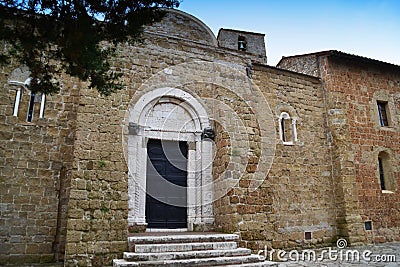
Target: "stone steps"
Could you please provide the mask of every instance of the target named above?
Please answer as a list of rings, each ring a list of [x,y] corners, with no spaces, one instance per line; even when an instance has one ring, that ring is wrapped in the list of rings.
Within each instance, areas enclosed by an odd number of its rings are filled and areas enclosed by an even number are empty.
[[[164,253],[136,253],[124,252],[124,259],[128,261],[143,261],[166,260],[177,260],[195,258],[208,258],[212,257],[233,256],[246,256],[251,254],[251,250],[243,248],[235,248],[237,249],[221,250],[188,251],[173,253],[168,252]]]
[[[237,243],[239,240],[239,236],[234,234],[223,234],[209,233],[205,234],[197,233],[166,233],[162,234],[152,235],[146,234],[133,236],[128,238],[130,252],[124,252],[124,259],[118,259],[113,261],[113,266],[196,266],[278,266],[270,262],[262,262],[259,256],[251,254],[251,250],[237,247]]]
[[[201,258],[177,260],[152,261],[134,262],[130,262],[125,260],[121,260],[120,265],[113,265],[116,266],[163,266],[167,267],[184,266],[224,266],[228,265],[239,266],[243,266],[243,264],[255,263],[259,263],[261,261],[257,255],[248,255],[250,256],[226,257]]]
[[[280,265],[278,263],[269,261],[261,261],[263,262],[251,263],[246,263],[238,265],[224,265],[224,267],[236,267],[240,266],[241,267],[279,267]]]
[[[177,243],[201,242],[216,242],[235,241],[235,242],[239,241],[239,236],[235,234],[219,234],[215,233],[199,234],[186,234],[182,233],[178,234],[179,233],[171,234],[166,233],[163,235],[157,235],[151,236],[153,235],[134,236],[128,237],[128,242],[134,244],[154,244]]]
[[[194,251],[213,250],[224,250],[233,249],[237,248],[237,243],[231,241],[229,242],[211,242],[189,243],[179,243],[157,244],[145,244],[135,245],[135,252],[144,253],[151,253],[174,252]]]

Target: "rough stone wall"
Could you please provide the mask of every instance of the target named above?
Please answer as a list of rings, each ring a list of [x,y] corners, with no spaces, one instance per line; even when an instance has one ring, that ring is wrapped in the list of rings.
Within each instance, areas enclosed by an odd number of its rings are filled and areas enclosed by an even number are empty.
[[[144,44],[136,47],[121,47],[113,66],[124,71],[127,88],[107,98],[100,97],[94,92],[83,88],[78,111],[74,170],[72,178],[67,244],[67,265],[109,265],[112,258],[121,257],[121,253],[126,249],[127,221],[127,168],[124,156],[122,126],[127,126],[128,121],[125,113],[133,103],[129,103],[140,92],[169,86],[179,88],[199,97],[215,126],[216,134],[216,156],[213,166],[215,181],[226,180],[231,187],[217,183],[215,193],[223,192],[214,204],[215,228],[225,231],[241,233],[244,245],[255,250],[267,245],[277,247],[294,247],[306,244],[313,246],[320,244],[329,244],[335,236],[334,206],[332,196],[331,166],[324,127],[325,119],[321,88],[318,79],[293,74],[273,68],[261,67],[253,69],[251,79],[247,76],[246,67],[250,59],[244,54],[192,43],[187,43],[164,37],[150,36]],[[299,117],[297,124],[300,139],[293,147],[277,143],[277,150],[273,154],[277,135],[277,118],[275,112],[276,107],[284,102],[295,109]],[[269,175],[265,177],[268,170],[263,170],[262,153],[273,153],[269,159],[274,162]],[[266,107],[257,105],[261,100],[272,108],[268,118],[257,113]],[[251,187],[257,173],[263,175],[260,187],[255,190]],[[312,240],[305,240],[304,232],[312,232]],[[154,79],[150,85],[142,86],[150,78]],[[272,136],[264,136],[265,131],[273,132]]]
[[[107,98],[101,97],[97,91],[83,88],[80,98],[76,126],[76,136],[68,216],[68,228],[66,242],[66,266],[99,266],[110,265],[111,259],[126,249],[127,227],[127,169],[122,148],[121,124],[125,113],[126,104],[129,98],[125,91],[118,92]]]
[[[215,227],[223,231],[232,232],[240,232],[239,227],[242,220],[240,213],[245,213],[249,211],[253,214],[259,214],[263,211],[260,205],[263,200],[256,191],[251,197],[249,193],[253,191],[250,184],[253,180],[261,154],[260,120],[256,117],[252,98],[246,101],[242,97],[245,92],[240,92],[241,86],[236,86],[233,77],[224,81],[225,88],[214,86],[212,89],[213,98],[222,103],[229,108],[220,108],[213,118],[217,122],[223,122],[215,128],[217,133],[216,146],[217,149],[215,158],[213,162],[215,189],[219,195],[214,204]],[[226,180],[229,179],[234,179],[224,187],[221,195],[218,191],[219,189],[218,179]],[[234,121],[231,121],[229,113],[235,114],[237,120],[239,120],[242,127],[233,127]],[[242,74],[242,82],[246,83],[247,77]],[[218,127],[223,123],[225,127]],[[218,74],[224,76],[225,73]]]
[[[328,244],[335,235],[335,223],[331,216],[334,206],[331,201],[330,161],[326,159],[327,151],[325,134],[322,130],[324,122],[320,86],[317,80],[295,75],[272,68],[257,67],[252,71],[251,78],[247,76],[246,67],[252,58],[247,54],[162,36],[147,35],[145,43],[134,47],[128,46],[120,47],[118,56],[114,60],[113,67],[124,72],[125,89],[108,97],[99,96],[96,91],[87,89],[85,84],[79,84],[80,98],[74,100],[77,107],[76,125],[72,167],[66,243],[66,266],[99,266],[110,265],[113,258],[120,258],[127,248],[128,178],[125,132],[128,123],[126,111],[132,105],[131,101],[138,92],[164,86],[171,86],[190,92],[203,102],[217,131],[216,156],[213,167],[215,179],[233,181],[233,187],[217,184],[216,189],[224,193],[214,203],[215,225],[217,229],[241,234],[244,245],[256,250],[266,245],[277,247],[295,247],[304,243],[309,245]],[[295,109],[299,117],[298,124],[299,142],[291,147],[278,142],[276,152],[277,126],[276,107],[283,103],[287,104]],[[143,83],[156,75],[159,82],[147,88],[142,88]],[[256,174],[262,174],[261,186],[254,190],[253,183],[256,179]],[[274,162],[267,178],[267,163],[262,161],[263,156]],[[304,231],[312,232],[312,239],[305,242]],[[271,112],[264,116],[266,108],[265,103],[270,106]],[[274,133],[266,137],[265,132]]]
[[[254,55],[210,45],[211,38],[205,37],[207,29],[195,22],[197,29],[188,36],[184,34],[186,26],[172,16],[169,26],[162,28],[156,25],[148,31],[166,31],[155,35],[147,33],[144,44],[120,46],[112,67],[124,73],[126,88],[108,97],[99,96],[98,92],[63,76],[65,86],[60,95],[48,97],[44,119],[25,123],[26,106],[21,108],[20,118],[11,117],[15,90],[11,90],[6,83],[8,70],[2,70],[1,79],[5,89],[1,92],[0,105],[1,182],[1,262],[41,262],[52,261],[59,256],[66,241],[66,266],[110,266],[113,258],[122,258],[122,252],[127,250],[128,216],[128,168],[126,163],[129,110],[142,93],[164,87],[178,88],[195,96],[204,106],[216,131],[215,158],[213,163],[214,193],[217,197],[213,205],[216,230],[240,233],[243,245],[255,250],[262,249],[266,246],[276,248],[291,248],[308,246],[329,245],[337,236],[349,238],[349,242],[395,240],[399,237],[398,214],[390,209],[399,210],[398,190],[392,194],[382,194],[378,187],[376,173],[376,159],[379,149],[389,149],[393,158],[393,178],[399,183],[398,157],[399,77],[370,70],[364,71],[359,69],[350,75],[346,72],[350,68],[337,65],[330,69],[326,59],[321,59],[319,71],[314,56],[307,59],[302,72],[300,61],[293,63],[293,70],[316,76],[320,70],[325,86],[316,78],[258,64],[253,64],[250,74],[246,68]],[[389,99],[394,128],[382,130],[366,117],[377,98]],[[283,144],[279,134],[279,116],[285,110],[295,120],[298,138],[291,144]],[[366,233],[363,228],[363,220],[373,220],[374,231]],[[65,233],[66,213],[68,217],[66,238]],[[383,93],[376,93],[383,83]],[[169,27],[172,33],[171,37],[166,36]],[[342,84],[351,84],[346,89]],[[25,94],[22,102],[28,101]]]
[[[273,158],[273,163],[268,174],[264,172],[264,180],[256,190],[251,186],[260,163],[262,148],[269,145],[260,133],[260,116],[254,113],[238,108],[238,114],[243,114],[245,123],[249,127],[254,127],[254,136],[250,137],[250,151],[254,152],[252,157],[246,158],[246,169],[239,181],[228,191],[227,195],[217,200],[214,205],[215,209],[216,228],[223,231],[240,233],[242,240],[242,245],[257,251],[265,246],[276,248],[288,248],[323,245],[330,245],[336,238],[336,223],[335,216],[336,212],[330,152],[326,129],[326,112],[324,104],[322,87],[318,79],[288,72],[260,65],[252,67],[252,79],[254,88],[258,88],[272,110],[273,128],[278,129],[279,111],[296,112],[297,122],[298,140],[292,145],[285,145],[280,141],[277,129],[273,138],[277,140]],[[235,147],[232,143],[232,136],[229,131],[221,131],[220,125],[217,129],[217,155],[214,164],[214,175],[222,173],[229,168],[229,159],[235,155]],[[237,99],[224,93],[236,107],[240,106],[241,99],[236,103]],[[311,232],[311,238],[306,240],[305,232]],[[250,101],[243,101],[251,107],[255,104]]]
[[[279,63],[278,63],[277,67],[292,71],[309,75],[316,77],[320,77],[319,67],[318,62],[318,56],[315,54],[309,54],[311,55],[307,55],[299,57],[283,57]]]
[[[335,203],[338,209],[336,216],[338,232],[338,235],[343,238],[346,238],[349,243],[354,244],[365,242],[365,233],[364,231],[358,203],[358,190],[356,182],[354,163],[354,152],[351,143],[349,125],[346,116],[346,112],[347,100],[345,95],[341,93],[344,87],[343,85],[338,86],[336,82],[336,76],[331,73],[329,68],[328,59],[325,57],[319,59],[320,63],[320,71],[324,86],[325,100],[328,116],[327,120],[328,128],[328,134],[330,138],[332,151],[332,159],[335,190]]]
[[[328,133],[331,139],[332,154],[334,170],[336,204],[338,208],[337,219],[339,235],[347,238],[351,243],[374,242],[381,242],[398,240],[399,232],[398,216],[399,186],[399,76],[394,67],[385,66],[381,62],[378,66],[372,62],[357,63],[356,57],[352,62],[347,58],[321,55],[316,60],[313,55],[285,58],[280,62],[279,67],[310,74],[319,73],[324,85],[325,96],[328,118]],[[381,151],[388,153],[390,160],[389,176],[391,189],[383,192],[380,187],[378,156]],[[387,110],[389,114],[390,127],[380,127],[379,120],[377,101],[385,101],[388,105]],[[365,222],[372,222],[372,231],[365,229]]]
[[[72,166],[72,154],[75,135],[76,105],[78,97],[78,90],[73,87],[74,81],[64,77],[60,94],[46,97],[44,118],[40,119],[38,114],[40,102],[35,104],[32,122],[26,122],[29,99],[29,94],[26,90],[21,97],[18,117],[13,116],[13,111],[17,86],[8,85],[7,81],[10,74],[17,66],[10,66],[1,70],[0,77],[1,88],[0,95],[0,195],[0,264],[13,263],[44,263],[63,259],[66,229],[66,213],[68,205],[68,195],[70,174]]]
[[[155,74],[160,75],[159,83],[154,85],[154,89],[166,86],[172,86],[191,91],[197,90],[199,96],[209,94],[204,85],[194,84],[192,77],[210,77],[210,70],[204,70],[204,65],[196,63],[199,59],[209,63],[216,59],[230,62],[231,54],[222,53],[214,54],[214,48],[190,42],[186,43],[173,38],[169,39],[162,36],[147,35],[146,43],[134,47],[130,46],[120,46],[118,55],[113,62],[113,67],[123,71],[126,88],[108,97],[102,97],[95,91],[82,88],[77,119],[73,172],[72,173],[66,255],[66,266],[99,266],[110,265],[112,259],[122,257],[122,252],[127,250],[128,178],[128,172],[126,160],[125,133],[122,129],[127,129],[130,103],[136,94],[149,89],[140,87]],[[178,68],[181,64],[191,62],[198,68],[190,68],[183,66],[181,71],[172,71],[173,68]],[[237,62],[250,60],[244,57],[238,56]],[[172,84],[166,81],[166,75],[171,75]],[[190,84],[181,84],[178,79],[185,79]],[[246,64],[242,63],[244,74]],[[229,72],[224,74],[233,77]]]
[[[196,18],[188,14],[181,12],[177,12],[171,9],[166,15],[166,16],[161,22],[155,23],[152,25],[146,26],[146,31],[160,35],[164,35],[169,37],[173,37],[194,42],[212,46],[216,46],[217,45],[215,37],[209,28]]]
[[[279,111],[287,111],[294,110],[297,114],[297,124],[298,140],[292,145],[284,145],[280,139],[277,131],[276,136],[277,142],[273,164],[266,180],[256,192],[248,196],[244,195],[240,198],[249,201],[253,196],[258,194],[258,203],[262,209],[261,213],[248,212],[248,206],[244,201],[245,207],[240,228],[242,235],[250,248],[255,249],[261,245],[267,245],[276,248],[284,248],[305,246],[326,245],[335,240],[337,232],[336,231],[334,195],[332,176],[332,168],[327,136],[325,129],[326,117],[321,84],[318,79],[280,71],[280,70],[263,66],[255,66],[253,79],[263,93],[275,115],[274,121],[277,130],[279,126],[278,121]],[[311,232],[311,239],[306,241],[305,232]]]
[[[348,146],[353,152],[351,163],[354,167],[354,174],[358,191],[358,198],[360,213],[363,221],[372,221],[372,231],[363,231],[369,242],[383,242],[399,240],[400,234],[399,214],[400,210],[400,196],[399,192],[400,184],[400,129],[399,121],[400,111],[400,75],[395,71],[366,64],[362,65],[333,58],[329,58],[329,74],[332,80],[328,88],[332,97],[337,98],[337,94],[341,94],[341,98],[345,101],[342,105],[342,112],[349,128],[349,135]],[[378,153],[386,150],[391,156],[391,177],[393,185],[389,192],[383,192],[380,187],[378,160]],[[388,111],[390,115],[389,127],[383,127],[379,126],[377,100],[388,101]],[[336,113],[332,108],[332,113]]]

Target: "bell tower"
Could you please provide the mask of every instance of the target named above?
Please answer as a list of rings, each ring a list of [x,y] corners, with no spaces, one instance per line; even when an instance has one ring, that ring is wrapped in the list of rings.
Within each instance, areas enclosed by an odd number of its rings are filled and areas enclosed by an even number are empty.
[[[261,63],[267,63],[266,49],[265,44],[265,34],[249,32],[242,31],[229,29],[220,29],[218,35],[217,40],[218,38],[219,47],[231,49],[247,53],[255,55],[253,60],[257,61]]]

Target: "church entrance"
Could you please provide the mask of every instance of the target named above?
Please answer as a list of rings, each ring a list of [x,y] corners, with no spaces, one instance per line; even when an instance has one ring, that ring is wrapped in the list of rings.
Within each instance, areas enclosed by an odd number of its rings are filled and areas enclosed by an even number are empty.
[[[187,228],[187,157],[188,153],[187,142],[179,141],[168,141],[153,139],[149,139],[147,145],[148,158],[147,161],[147,174],[146,181],[147,185],[146,202],[146,220],[149,228],[161,228],[165,229],[182,228]]]
[[[189,93],[175,88],[159,88],[145,93],[136,100],[134,105],[130,108],[127,151],[129,173],[128,182],[129,205],[128,220],[129,225],[149,228],[168,229],[186,228],[189,232],[198,227],[204,229],[212,227],[214,221],[213,214],[213,180],[212,173],[213,145],[212,140],[208,138],[211,126],[207,113],[201,103]]]

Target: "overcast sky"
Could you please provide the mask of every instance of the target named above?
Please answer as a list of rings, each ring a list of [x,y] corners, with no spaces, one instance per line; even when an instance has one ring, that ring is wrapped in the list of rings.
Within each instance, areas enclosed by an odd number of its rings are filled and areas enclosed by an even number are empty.
[[[183,0],[179,9],[193,15],[204,22],[217,35],[219,28],[228,28],[254,32],[265,33],[265,38],[269,65],[276,65],[281,57],[327,50],[337,50],[400,65],[400,0],[366,0],[362,1],[350,0],[339,0],[335,1],[323,0],[316,1],[296,0],[289,1],[283,0],[278,1],[260,0]]]

